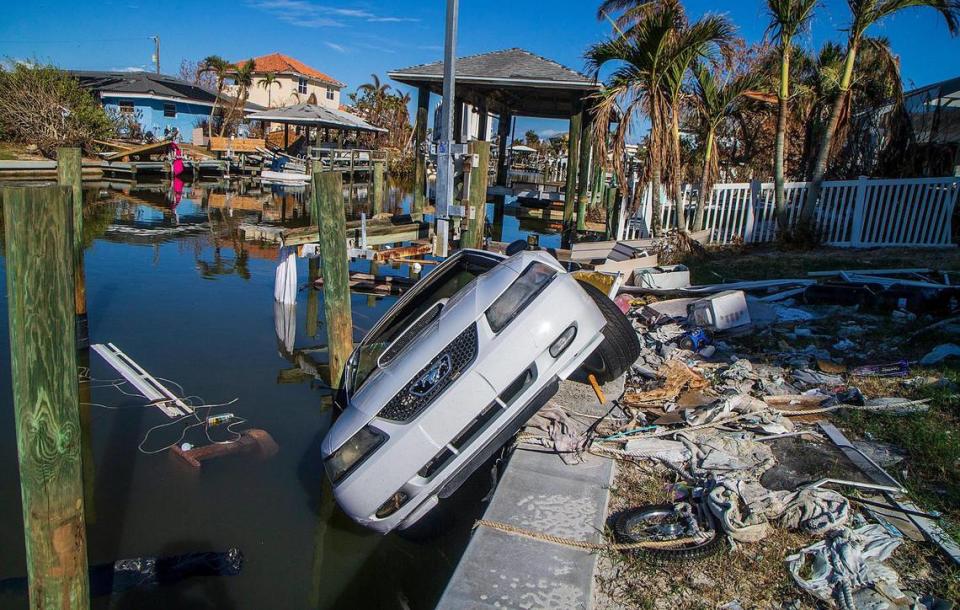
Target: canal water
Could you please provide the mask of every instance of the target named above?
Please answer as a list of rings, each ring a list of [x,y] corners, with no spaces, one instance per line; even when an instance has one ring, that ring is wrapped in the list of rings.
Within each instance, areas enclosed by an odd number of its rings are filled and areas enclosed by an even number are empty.
[[[94,468],[87,482],[87,533],[90,565],[108,564],[121,559],[240,549],[244,559],[238,575],[197,577],[170,584],[94,598],[93,608],[139,609],[227,608],[246,609],[365,608],[433,608],[467,543],[471,523],[481,515],[492,477],[484,468],[447,504],[435,532],[423,539],[376,535],[356,525],[335,506],[323,474],[319,445],[334,416],[326,386],[310,373],[325,361],[322,293],[303,287],[293,310],[274,306],[273,294],[277,249],[239,241],[236,228],[243,222],[268,222],[292,226],[308,224],[309,199],[305,192],[240,183],[195,185],[97,183],[88,187],[85,225],[87,294],[91,343],[113,343],[173,389],[199,403],[212,405],[211,414],[231,412],[247,421],[243,426],[267,430],[280,448],[269,460],[237,455],[207,462],[196,471],[163,449],[179,439],[186,424],[172,420],[115,381],[119,376],[92,353],[83,415],[89,415],[88,446]],[[5,265],[0,257],[0,558],[0,608],[28,608],[26,590],[15,581],[26,573],[10,375]],[[352,303],[356,340],[377,321],[396,299],[353,294]],[[393,187],[387,207],[408,211],[411,197],[403,188]],[[509,214],[504,219],[504,240],[523,238],[528,232]],[[364,190],[350,192],[347,209],[354,215],[370,207]],[[182,440],[198,445],[207,443],[201,428],[193,428]],[[229,431],[214,428],[211,440],[230,439]],[[300,261],[299,285],[307,284],[307,265]],[[545,235],[542,245],[558,245],[558,236]],[[406,266],[380,270],[406,276]]]

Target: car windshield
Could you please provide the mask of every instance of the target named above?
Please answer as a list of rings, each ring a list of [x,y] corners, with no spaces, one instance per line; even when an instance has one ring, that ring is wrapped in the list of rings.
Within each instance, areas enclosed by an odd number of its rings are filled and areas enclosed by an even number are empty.
[[[398,309],[390,311],[376,330],[365,338],[359,347],[353,367],[350,390],[356,392],[378,367],[378,361],[384,364],[392,358],[380,359],[385,351],[397,338],[424,314],[436,306],[438,302],[452,297],[477,277],[495,266],[498,261],[490,257],[464,252],[451,261],[449,266],[443,264],[420,281],[425,285],[414,288],[416,292]],[[405,341],[410,342],[437,316],[429,313],[420,320],[419,329],[412,329]],[[395,345],[390,353],[401,351]],[[436,307],[437,315],[441,307]]]

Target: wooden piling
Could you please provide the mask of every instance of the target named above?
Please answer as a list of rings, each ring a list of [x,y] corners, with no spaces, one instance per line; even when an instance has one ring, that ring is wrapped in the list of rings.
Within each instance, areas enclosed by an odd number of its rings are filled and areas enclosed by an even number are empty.
[[[484,242],[489,158],[490,154],[490,146],[488,142],[475,140],[468,143],[468,153],[472,154],[477,156],[477,162],[471,167],[468,204],[466,212],[466,227],[461,236],[461,248],[482,248]]]
[[[411,210],[411,215],[422,215],[425,206],[427,182],[426,167],[427,152],[425,149],[427,141],[427,127],[430,92],[426,87],[420,87],[418,91],[417,106],[414,131],[415,174],[414,195]]]
[[[57,160],[58,184],[71,188],[72,195],[70,207],[73,220],[73,241],[72,245],[75,295],[76,341],[78,349],[85,349],[89,347],[89,340],[86,299],[84,260],[83,223],[82,157],[80,148],[58,148]]]
[[[385,161],[378,160],[373,162],[373,172],[372,185],[373,189],[372,206],[372,213],[374,216],[384,211],[385,191],[385,185],[384,174],[386,165]]]
[[[331,386],[336,388],[340,386],[344,366],[353,348],[353,331],[349,284],[349,275],[345,236],[346,226],[341,174],[337,172],[314,172],[312,190],[314,215],[318,220],[319,239],[322,263],[325,319],[328,336],[328,348],[330,368]]]
[[[314,287],[314,283],[320,276],[320,259],[316,257],[308,258],[308,272],[309,284],[307,297],[306,318],[306,332],[309,337],[316,337],[318,330],[319,297],[318,290]]]
[[[498,125],[498,159],[496,177],[496,184],[499,186],[506,186],[508,177],[507,159],[509,147],[510,126],[512,121],[512,113],[505,112],[500,115]]]
[[[582,110],[581,105],[578,101],[569,120],[567,171],[564,198],[563,227],[563,237],[564,247],[569,247],[571,235],[574,230],[573,217],[576,206],[576,198],[580,139],[581,141]]]
[[[577,190],[577,231],[586,231],[586,222],[588,198],[588,191],[590,187],[592,140],[593,124],[589,117],[589,113],[586,109],[583,113],[580,139]]]
[[[78,384],[74,302],[72,189],[57,187],[10,187],[3,189],[12,380],[30,599],[30,608],[89,608],[89,597],[81,463],[81,435],[78,414]]]
[[[619,190],[614,185],[603,189],[603,197],[606,210],[606,239],[617,239],[616,235],[619,222]]]

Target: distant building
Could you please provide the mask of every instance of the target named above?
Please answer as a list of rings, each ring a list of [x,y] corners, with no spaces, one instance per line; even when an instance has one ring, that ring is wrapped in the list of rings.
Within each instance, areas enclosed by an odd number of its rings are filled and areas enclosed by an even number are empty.
[[[309,103],[336,109],[340,107],[341,92],[345,84],[291,57],[278,53],[254,58],[254,73],[253,84],[248,90],[249,101],[264,107],[290,106],[302,103]],[[277,82],[266,89],[260,84],[264,76],[272,72]],[[238,69],[248,62],[242,61],[235,64]],[[235,95],[236,87],[231,87],[228,92]]]
[[[216,99],[216,93],[194,84],[173,77],[146,72],[70,71],[72,75],[98,98],[106,110],[136,118],[144,133],[151,132],[156,139],[162,139],[175,128],[179,131],[181,141],[191,143],[193,129],[208,120],[211,109]],[[232,98],[221,97],[220,107],[229,107],[233,102]],[[264,109],[248,102],[245,109],[246,113]]]

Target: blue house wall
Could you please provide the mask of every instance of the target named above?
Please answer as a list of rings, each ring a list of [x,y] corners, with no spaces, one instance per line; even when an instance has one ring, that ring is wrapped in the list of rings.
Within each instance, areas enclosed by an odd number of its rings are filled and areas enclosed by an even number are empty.
[[[102,95],[101,99],[104,107],[108,112],[119,112],[119,106],[121,102],[128,102],[132,104],[136,112],[140,112],[139,122],[144,132],[150,131],[158,140],[163,137],[164,129],[176,127],[179,131],[181,140],[186,143],[191,143],[193,130],[199,122],[208,120],[210,111],[210,106],[179,101],[175,102],[148,98],[130,98],[119,95]],[[164,104],[174,104],[176,108],[176,117],[164,117]]]

